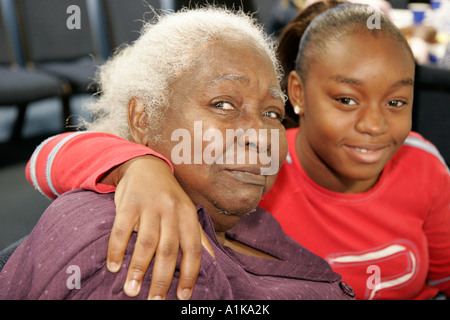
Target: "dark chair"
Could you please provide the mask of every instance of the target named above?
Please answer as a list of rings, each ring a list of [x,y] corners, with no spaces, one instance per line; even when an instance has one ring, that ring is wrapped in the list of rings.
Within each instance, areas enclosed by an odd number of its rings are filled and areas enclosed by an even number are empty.
[[[7,262],[10,257],[21,243],[25,240],[26,236],[13,243],[7,247],[0,251],[0,271],[1,271]]]
[[[141,0],[129,0],[125,1],[121,0],[102,0],[102,4],[104,12],[110,47],[112,50],[125,44],[130,44],[138,38],[144,21],[149,21],[155,16],[149,6],[156,10],[161,9],[161,4],[159,0],[146,0],[145,2]]]
[[[95,77],[97,66],[103,62],[96,48],[90,24],[87,5],[85,0],[47,0],[43,1],[29,0],[15,0],[24,51],[25,61],[36,69],[45,71],[67,81],[70,85],[73,94],[82,93],[95,93],[98,89],[91,85]],[[71,19],[78,19],[79,27],[72,28],[70,22],[77,21]],[[71,6],[76,6],[79,10],[73,12],[67,9]],[[65,117],[69,118],[70,110],[65,110]]]
[[[159,0],[129,0],[125,1],[121,0],[101,0],[105,17],[105,21],[107,28],[109,43],[112,50],[125,44],[130,44],[138,38],[144,21],[149,21],[154,17],[153,8],[157,11],[162,8],[162,2]],[[186,5],[191,7],[208,3],[213,3],[221,5],[225,5],[230,8],[234,7],[237,9],[243,7],[244,11],[249,12],[253,12],[257,11],[257,16],[260,22],[267,22],[270,18],[272,8],[276,0],[215,0],[211,1],[201,0],[175,0],[175,7],[170,9],[178,10]]]
[[[417,65],[416,72],[413,113],[413,130],[418,132],[433,143],[437,147],[447,164],[450,165],[450,70],[430,65]]]
[[[191,7],[200,6],[208,4],[216,4],[220,6],[225,6],[230,9],[242,9],[244,12],[254,14],[257,19],[265,28],[266,32],[271,33],[275,30],[273,29],[274,17],[274,11],[279,0],[175,0],[175,10],[178,10],[183,7]]]
[[[279,1],[277,0],[253,0],[253,5],[256,12],[256,16],[259,22],[264,26],[265,30],[269,33],[273,33],[274,29],[275,15]]]
[[[55,77],[43,72],[22,68],[17,61],[18,60],[15,56],[11,39],[10,27],[6,23],[6,12],[2,5],[0,12],[0,106],[14,106],[19,110],[12,131],[11,140],[17,140],[21,138],[21,134],[26,112],[28,104],[43,99],[53,97],[63,97],[66,93],[69,86]]]
[[[408,0],[389,0],[387,1],[391,3],[392,8],[397,9],[407,9],[407,5],[408,5],[410,1]],[[426,2],[425,0],[424,2]]]

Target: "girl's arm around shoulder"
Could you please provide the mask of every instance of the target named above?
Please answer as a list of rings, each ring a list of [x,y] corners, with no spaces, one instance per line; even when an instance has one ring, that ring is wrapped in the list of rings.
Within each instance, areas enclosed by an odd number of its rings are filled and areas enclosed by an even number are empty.
[[[154,155],[166,161],[173,171],[170,162],[162,156],[145,146],[130,142],[120,137],[105,133],[83,131],[60,134],[49,138],[42,142],[35,150],[26,167],[26,176],[28,181],[44,196],[54,199],[63,193],[75,189],[82,188],[103,193],[113,192],[116,186],[98,183],[104,175],[119,165],[133,158],[144,155]]]

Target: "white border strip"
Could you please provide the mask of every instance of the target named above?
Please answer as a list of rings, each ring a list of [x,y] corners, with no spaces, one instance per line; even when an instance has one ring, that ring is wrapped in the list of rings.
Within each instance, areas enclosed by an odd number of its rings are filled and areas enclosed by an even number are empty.
[[[60,195],[56,190],[53,184],[51,179],[51,175],[52,165],[57,153],[66,142],[75,137],[81,134],[89,133],[91,132],[84,131],[82,132],[76,132],[66,137],[59,142],[52,150],[49,155],[47,159],[46,166],[46,176],[47,182],[54,195],[58,197]]]
[[[45,197],[50,200],[53,200],[48,195],[44,193],[38,182],[38,180],[36,174],[36,162],[40,152],[45,145],[51,140],[57,136],[53,136],[44,140],[35,150],[32,155],[30,162],[30,175],[33,185],[34,188]]]
[[[437,157],[446,167],[448,172],[450,173],[450,171],[446,164],[445,160],[444,159],[435,146],[422,140],[422,139],[415,137],[409,137],[405,140],[404,144],[410,146],[418,148],[423,150]]]

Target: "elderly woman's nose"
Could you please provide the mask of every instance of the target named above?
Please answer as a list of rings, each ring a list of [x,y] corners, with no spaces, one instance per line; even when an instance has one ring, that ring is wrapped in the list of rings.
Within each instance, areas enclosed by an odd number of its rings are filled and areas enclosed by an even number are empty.
[[[250,126],[245,129],[243,127],[238,137],[237,142],[239,147],[243,148],[247,148],[253,149],[258,152],[263,152],[267,150],[270,146],[270,130],[266,129],[266,128],[261,120],[259,125],[254,126]]]

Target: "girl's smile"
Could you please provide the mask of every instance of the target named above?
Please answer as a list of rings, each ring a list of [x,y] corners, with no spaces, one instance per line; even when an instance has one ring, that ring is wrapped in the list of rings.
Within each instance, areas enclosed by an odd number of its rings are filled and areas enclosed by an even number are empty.
[[[380,161],[384,157],[385,151],[386,153],[390,145],[382,144],[377,144],[379,145],[373,144],[369,145],[368,143],[364,145],[343,145],[344,150],[348,152],[350,157],[352,157],[355,161],[368,164],[374,164]]]

